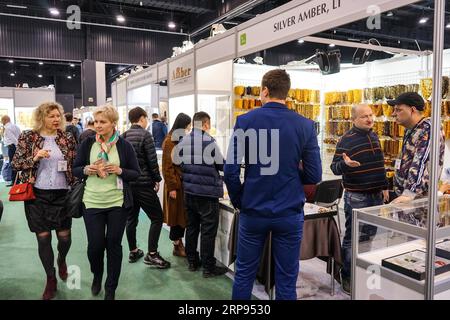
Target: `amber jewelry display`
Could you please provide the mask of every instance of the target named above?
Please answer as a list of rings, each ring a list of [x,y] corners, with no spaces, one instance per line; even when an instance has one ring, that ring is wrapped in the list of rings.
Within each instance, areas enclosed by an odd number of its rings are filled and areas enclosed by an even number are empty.
[[[425,78],[420,80],[420,91],[424,99],[427,100],[431,97],[432,91],[432,78]]]

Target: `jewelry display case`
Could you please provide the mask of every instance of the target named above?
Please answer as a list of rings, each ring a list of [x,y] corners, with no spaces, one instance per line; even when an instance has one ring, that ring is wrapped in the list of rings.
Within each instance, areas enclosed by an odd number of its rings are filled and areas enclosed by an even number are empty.
[[[406,203],[385,205],[353,210],[352,237],[352,299],[372,300],[377,299],[424,299],[426,290],[425,280],[427,272],[431,272],[432,266],[426,266],[427,242],[428,197]],[[438,206],[434,212],[436,221],[436,243],[429,247],[436,252],[434,267],[435,271],[434,292],[434,299],[450,299],[450,266],[449,253],[450,247],[447,242],[450,238],[450,195],[444,195],[438,199]],[[362,241],[361,237],[366,229],[375,230],[369,240]]]

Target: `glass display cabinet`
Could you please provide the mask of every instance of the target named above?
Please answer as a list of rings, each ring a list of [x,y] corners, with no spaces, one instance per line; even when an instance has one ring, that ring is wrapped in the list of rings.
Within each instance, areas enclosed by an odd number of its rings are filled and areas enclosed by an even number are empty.
[[[374,300],[413,299],[424,299],[427,286],[425,279],[427,274],[433,267],[426,264],[427,258],[427,239],[428,197],[401,204],[392,204],[353,210],[352,238],[352,299]],[[438,206],[434,212],[436,224],[436,241],[430,248],[436,252],[434,262],[435,275],[434,282],[434,299],[450,299],[450,195],[445,195],[438,198]]]
[[[227,148],[231,134],[231,130],[230,115],[231,111],[230,96],[228,95],[222,95],[202,94],[198,96],[198,110],[207,112],[211,118],[211,128],[210,133],[215,139],[223,156],[226,157]]]

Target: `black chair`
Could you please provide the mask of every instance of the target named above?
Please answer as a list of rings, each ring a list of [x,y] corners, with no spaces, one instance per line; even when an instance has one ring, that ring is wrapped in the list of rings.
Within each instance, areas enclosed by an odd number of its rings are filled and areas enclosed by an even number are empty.
[[[341,234],[341,228],[339,212],[339,204],[343,194],[343,190],[342,179],[337,179],[333,180],[322,181],[317,184],[313,203],[320,206],[336,210],[337,214],[338,228]]]

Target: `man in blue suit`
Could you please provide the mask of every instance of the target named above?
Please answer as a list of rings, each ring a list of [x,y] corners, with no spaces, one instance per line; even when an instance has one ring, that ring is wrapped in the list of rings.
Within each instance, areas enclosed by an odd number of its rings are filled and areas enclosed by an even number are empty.
[[[275,263],[275,277],[276,299],[293,300],[297,299],[296,286],[299,269],[300,248],[303,225],[303,209],[305,198],[303,184],[315,184],[321,181],[322,169],[319,149],[314,122],[297,114],[286,107],[285,102],[290,86],[290,77],[285,71],[280,69],[267,72],[262,79],[261,90],[261,99],[263,106],[237,118],[233,135],[230,142],[224,173],[224,179],[233,205],[240,210],[237,250],[236,271],[233,289],[233,299],[250,299],[253,286],[266,237],[272,231],[272,252]],[[240,182],[240,174],[242,158],[245,164],[244,184]]]

